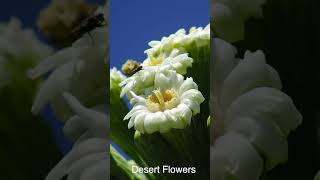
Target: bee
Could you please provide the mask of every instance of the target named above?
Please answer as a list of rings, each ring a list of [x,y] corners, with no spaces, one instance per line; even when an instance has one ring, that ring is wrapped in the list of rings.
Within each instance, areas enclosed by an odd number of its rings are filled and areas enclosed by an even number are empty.
[[[143,67],[139,62],[132,60],[129,59],[122,67],[122,69],[123,73],[129,77],[142,70],[143,68]]]
[[[90,16],[82,21],[72,32],[76,35],[81,37],[85,34],[88,33],[88,34],[92,40],[94,40],[93,39],[90,33],[93,30],[98,27],[102,27],[106,25],[106,20],[105,22],[104,14],[102,13],[98,13],[100,14],[97,14]]]

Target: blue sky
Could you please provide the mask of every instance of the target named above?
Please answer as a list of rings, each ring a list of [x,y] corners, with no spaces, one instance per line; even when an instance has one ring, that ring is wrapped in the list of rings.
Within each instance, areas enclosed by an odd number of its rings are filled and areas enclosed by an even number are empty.
[[[208,24],[210,17],[210,0],[111,0],[110,31],[110,59],[111,57],[110,65],[120,68],[127,59],[144,60],[146,56],[143,51],[148,48],[148,42],[152,40],[160,40],[163,36],[167,36],[175,32],[180,28],[184,28],[188,29],[193,26],[205,26]]]

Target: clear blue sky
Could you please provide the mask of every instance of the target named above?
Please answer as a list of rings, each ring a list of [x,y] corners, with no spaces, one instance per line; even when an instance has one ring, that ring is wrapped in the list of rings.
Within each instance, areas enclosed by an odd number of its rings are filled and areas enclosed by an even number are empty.
[[[163,36],[167,36],[175,32],[180,28],[184,28],[188,29],[193,26],[205,26],[209,23],[210,15],[210,0],[111,0],[110,33],[110,59],[111,57],[110,65],[120,68],[127,59],[144,60],[146,56],[143,51],[148,48],[147,43],[152,40],[160,40]]]

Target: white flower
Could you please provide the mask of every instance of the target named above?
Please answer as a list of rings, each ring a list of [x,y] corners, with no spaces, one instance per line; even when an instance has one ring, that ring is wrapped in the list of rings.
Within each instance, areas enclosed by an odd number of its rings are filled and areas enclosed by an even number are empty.
[[[126,79],[126,78],[122,73],[121,71],[117,70],[118,69],[114,67],[114,69],[113,67],[110,71],[110,89],[113,89],[118,88],[120,83]]]
[[[21,74],[25,74],[26,69],[38,62],[51,53],[52,49],[38,40],[34,33],[31,29],[23,29],[20,21],[15,18],[11,18],[8,23],[0,23],[0,88],[6,86],[9,82],[14,81],[15,78]]]
[[[246,138],[240,135],[234,133],[230,133],[223,136],[216,141],[215,146],[210,147],[211,155],[210,159],[211,161],[211,169],[210,180],[228,180],[232,179],[243,180],[258,180],[261,174],[263,166],[263,160],[250,143]]]
[[[92,106],[95,104],[99,104],[103,103],[106,92],[106,86],[105,81],[108,76],[107,75],[106,64],[108,47],[107,38],[108,31],[107,27],[99,27],[90,32],[91,37],[87,34],[86,34],[75,42],[74,42],[72,46],[59,51],[53,55],[47,58],[36,67],[29,71],[28,74],[30,78],[37,78],[53,70],[48,79],[42,85],[36,97],[31,111],[35,114],[39,113],[46,104],[51,104],[56,114],[63,120],[67,119],[73,114],[68,110],[68,106],[62,96],[62,92],[70,92],[79,100],[87,106]],[[96,11],[96,13],[106,10],[101,8]],[[87,95],[91,93],[91,97]]]
[[[150,57],[156,57],[163,53],[172,51],[172,50],[177,48],[187,50],[187,46],[194,44],[198,47],[200,47],[209,44],[210,40],[210,25],[208,25],[204,28],[200,27],[199,28],[193,27],[190,29],[188,34],[185,33],[187,32],[183,29],[178,30],[175,34],[173,34],[168,37],[164,37],[159,41],[153,41],[149,42],[149,46],[151,46],[151,48],[146,50],[145,53],[147,53],[149,58]]]
[[[56,180],[68,175],[68,179],[90,180],[88,179],[102,180],[109,179],[109,143],[107,138],[108,126],[108,119],[105,102],[107,73],[106,66],[108,58],[107,54],[108,48],[107,37],[108,31],[106,27],[102,27],[91,31],[92,40],[89,35],[85,34],[84,36],[73,43],[72,47],[64,49],[46,59],[34,69],[30,70],[28,74],[32,78],[36,78],[48,72],[54,70],[46,81],[45,81],[36,97],[35,101],[32,108],[33,113],[38,113],[46,104],[50,103],[58,113],[67,116],[62,116],[62,120],[67,120],[63,129],[66,136],[75,141],[73,148],[50,172],[45,180]],[[106,8],[99,8],[97,13],[108,10]],[[83,104],[93,108],[87,108],[82,105]],[[121,78],[121,76],[112,76],[116,78]],[[105,14],[106,19],[108,14]],[[71,109],[71,112],[66,110]]]
[[[92,138],[85,140],[78,144],[74,146],[72,150],[50,171],[45,180],[56,180],[60,179],[67,174],[69,179],[74,179],[87,180],[92,179],[89,177],[95,177],[96,180],[108,179],[109,165],[109,157],[108,148],[109,144],[106,139],[98,138]]]
[[[265,4],[266,0],[215,0],[211,2],[211,8],[214,26],[213,27],[214,31],[218,34],[219,37],[230,42],[238,41],[243,39],[244,33],[245,20],[249,19],[251,17],[257,18],[262,17],[262,5]]]
[[[168,54],[170,55],[167,55],[163,54],[157,57],[150,57],[143,62],[142,65],[143,69],[127,79],[120,84],[123,88],[121,93],[121,97],[128,93],[130,91],[134,91],[134,92],[139,94],[141,90],[148,87],[152,85],[153,81],[152,81],[154,78],[157,71],[170,70],[174,70],[183,75],[187,73],[187,68],[192,66],[193,59],[189,57],[187,53],[180,54],[180,50],[175,49]]]
[[[159,130],[161,133],[168,132],[171,128],[182,129],[188,125],[194,115],[200,112],[200,105],[204,100],[204,98],[195,83],[194,83],[192,78],[188,78],[184,80],[183,76],[171,70],[164,70],[156,73],[154,80],[153,78],[154,83],[152,87],[148,89],[146,89],[144,94],[139,96],[131,91],[132,97],[131,102],[134,106],[129,113],[125,116],[125,120],[129,119],[128,128],[134,128],[141,133],[153,133]]]
[[[76,115],[71,118],[65,123],[64,130],[66,136],[76,141],[73,148],[51,171],[46,178],[46,180],[54,180],[59,179],[68,174],[68,179],[77,179],[84,180],[95,179],[100,180],[109,178],[109,153],[108,148],[109,144],[107,139],[108,123],[108,118],[106,114],[106,106],[104,105],[98,106],[92,109],[84,108],[76,98],[68,93],[64,93],[64,97]]]
[[[189,56],[189,50],[194,52],[198,49],[202,47],[209,47],[210,41],[210,25],[208,25],[204,28],[201,27],[197,28],[194,27],[190,29],[188,35],[184,29],[179,29],[176,33],[172,34],[168,37],[163,37],[161,41],[153,41],[149,42],[150,49],[147,49],[145,52],[148,56],[146,60],[142,64],[143,70],[136,73],[131,77],[121,83],[121,86],[123,86],[121,97],[126,94],[130,96],[129,91],[133,91],[138,94],[144,89],[152,85],[152,80],[154,78],[156,71],[160,71],[165,69],[170,70],[174,70],[183,75],[187,73],[188,68],[191,67],[195,60]],[[198,61],[204,59],[195,59]],[[208,60],[205,57],[204,61]],[[195,54],[194,54],[197,58],[199,57]]]
[[[138,94],[140,94],[142,90],[151,86],[152,86],[154,77],[155,77],[156,72],[154,71],[146,71],[142,70],[136,73],[132,76],[121,82],[120,85],[122,87],[122,91],[121,92],[120,97],[122,97],[127,94],[129,96],[128,92],[132,91]]]
[[[280,163],[286,163],[288,156],[288,147],[286,138],[290,132],[296,128],[301,123],[302,117],[290,98],[281,91],[282,86],[278,73],[270,66],[266,64],[265,57],[262,51],[251,52],[247,51],[242,59],[235,58],[236,54],[235,48],[230,44],[220,39],[213,39],[214,58],[212,79],[213,91],[211,102],[213,109],[213,141],[211,145],[211,162],[214,166],[211,170],[214,179],[226,179],[228,175],[240,180],[258,180],[261,173],[261,167],[264,167],[263,171],[267,171],[273,168]],[[247,147],[237,151],[228,151],[229,148],[235,149],[240,144]],[[256,166],[249,166],[247,162],[256,162]],[[259,156],[263,157],[264,161],[259,160]],[[226,137],[232,144],[223,141],[227,141]],[[243,144],[245,139],[246,145]]]
[[[90,109],[83,106],[75,97],[68,93],[64,93],[63,95],[71,109],[76,114],[68,120],[64,126],[64,132],[68,137],[72,137],[72,139],[79,139],[83,140],[84,138],[93,137],[98,137],[107,139],[108,124],[109,124],[108,120],[107,111],[107,105],[104,104],[98,105]],[[76,136],[76,134],[81,134],[81,136]]]
[[[20,20],[16,18],[11,18],[9,23],[0,23],[0,54],[3,56],[13,56],[14,58],[18,58],[26,56],[30,56],[27,58],[34,58],[32,59],[35,63],[48,55],[48,54],[52,52],[51,48],[39,41],[39,40],[31,29],[22,29],[22,26]],[[23,61],[23,58],[19,59]]]
[[[161,68],[165,68],[172,69],[183,75],[187,73],[187,68],[192,66],[193,60],[192,58],[188,57],[188,53],[183,53],[183,50],[173,49],[172,51],[164,53],[156,57],[152,56],[147,58],[142,64],[144,70],[156,71],[157,69]]]

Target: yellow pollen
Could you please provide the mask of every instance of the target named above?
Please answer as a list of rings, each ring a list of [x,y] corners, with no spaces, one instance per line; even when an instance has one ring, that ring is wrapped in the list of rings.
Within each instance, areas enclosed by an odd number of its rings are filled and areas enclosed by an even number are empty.
[[[171,89],[170,89],[163,91],[159,90],[161,89],[157,89],[153,91],[153,94],[148,96],[146,104],[147,106],[152,112],[163,111],[167,109],[171,109],[175,107],[179,103],[178,100],[177,95],[175,90]]]
[[[156,89],[158,90],[154,90],[153,92],[155,95],[160,105],[164,105],[165,101],[163,95],[160,90],[161,89]]]
[[[151,57],[149,61],[150,61],[150,66],[157,66],[162,64],[165,59],[162,57]]]

